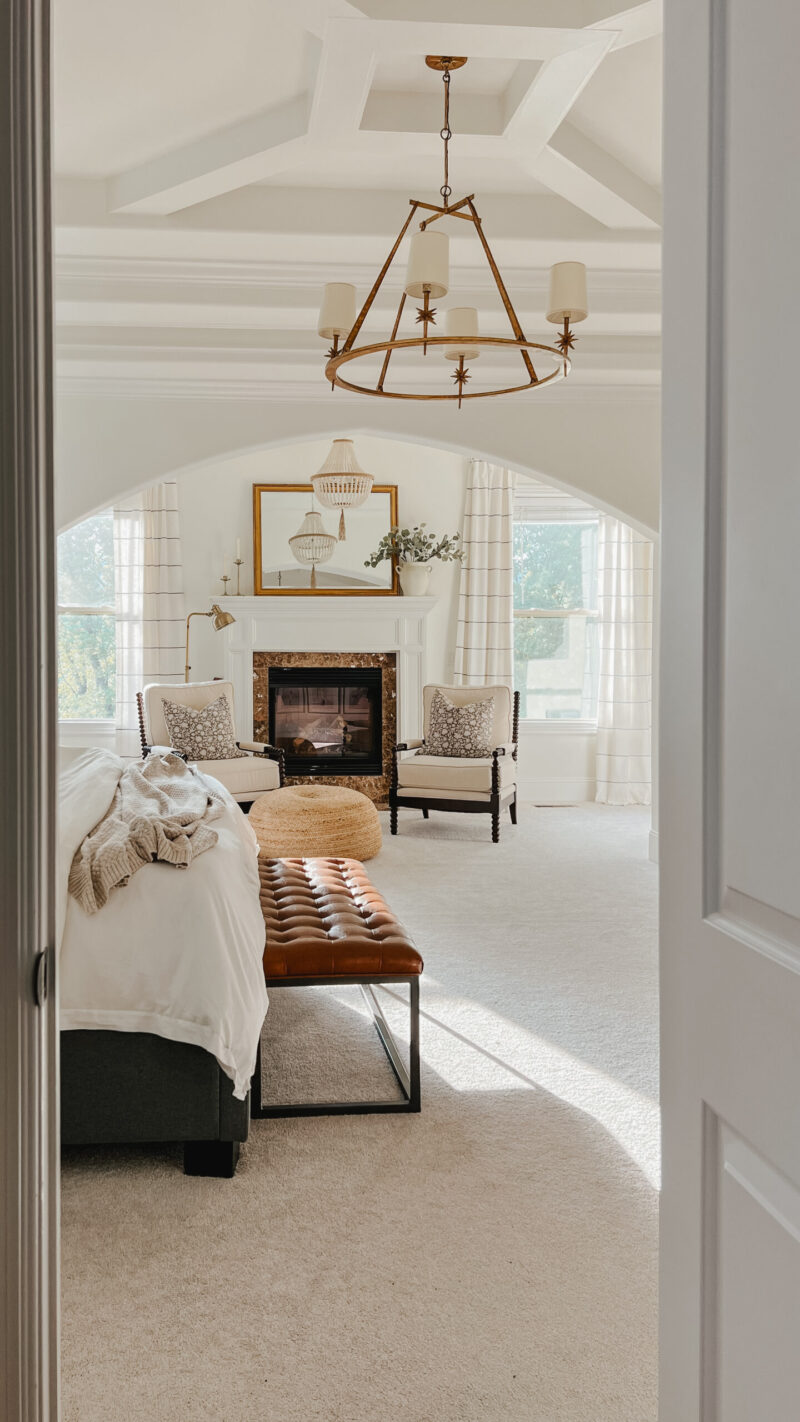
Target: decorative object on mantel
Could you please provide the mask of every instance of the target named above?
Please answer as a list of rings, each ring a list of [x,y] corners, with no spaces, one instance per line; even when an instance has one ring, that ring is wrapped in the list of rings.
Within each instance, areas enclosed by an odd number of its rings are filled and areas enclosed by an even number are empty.
[[[322,522],[322,517],[313,507],[313,493],[312,495],[312,509],[307,512],[297,533],[288,539],[289,546],[295,559],[304,566],[310,566],[311,570],[309,587],[314,590],[317,586],[316,565],[326,563],[332,557],[337,541],[335,536],[327,533]]]
[[[355,508],[364,504],[370,493],[374,482],[373,476],[362,470],[355,456],[352,438],[338,438],[333,441],[329,454],[317,473],[311,477],[311,483],[318,501],[323,507],[340,510],[338,537],[341,542],[346,538],[345,508]]]
[[[334,534],[325,531],[319,512],[309,514],[309,501],[314,497],[311,483],[301,484],[254,484],[254,594],[278,596],[359,596],[396,595],[399,589],[395,563],[385,561],[371,577],[365,570],[367,557],[389,528],[397,522],[397,489],[395,485],[374,485],[362,504],[348,510],[347,540],[338,540]],[[314,577],[312,585],[304,568],[297,565],[311,553],[304,567],[313,567]]]
[[[186,641],[184,682],[189,683],[189,673],[191,669],[189,659],[190,619],[195,616],[204,616],[213,619],[214,630],[219,631],[235,622],[234,616],[221,608],[214,602],[208,612],[190,612],[186,619]]]
[[[237,537],[236,544],[236,555],[233,561],[237,569],[236,578],[237,583],[236,596],[241,596],[240,579],[240,571],[244,561],[241,555],[241,540]]]
[[[436,535],[425,532],[426,526],[424,522],[408,530],[393,526],[381,540],[377,548],[366,561],[366,566],[376,567],[383,559],[397,559],[401,589],[405,596],[417,597],[426,596],[433,560],[462,562],[464,558],[464,550],[459,546],[461,534],[445,535],[437,540]]]
[[[563,327],[553,346],[527,340],[483,230],[473,193],[454,204],[449,179],[449,141],[452,136],[449,120],[451,72],[468,63],[465,57],[428,55],[425,64],[442,74],[444,89],[444,121],[440,133],[444,146],[444,170],[440,204],[410,199],[410,211],[357,317],[355,288],[349,283],[327,283],[318,325],[319,335],[332,342],[324,374],[331,384],[360,394],[396,399],[456,400],[460,409],[463,400],[534,390],[569,374],[575,337],[570,326],[587,317],[586,276],[584,264],[572,260],[552,266],[546,319]],[[447,312],[446,335],[430,335],[429,327],[437,328],[437,312],[430,302],[447,295],[449,287],[449,238],[446,232],[429,230],[442,217],[470,222],[484,253],[512,330],[513,336],[479,335],[477,309],[457,306]],[[428,214],[411,237],[406,279],[389,339],[357,345],[358,336],[409,227],[420,209]],[[394,350],[428,353],[428,346],[443,347],[444,359],[457,362],[452,377],[457,389],[449,393],[438,393],[433,385],[423,384],[423,388],[385,388],[390,361]],[[522,367],[520,383],[509,383],[505,376],[487,388],[464,390],[472,377],[465,361],[476,359],[482,348],[519,353]],[[345,380],[341,370],[347,363],[374,356],[383,357],[374,385]],[[407,296],[422,302],[416,313],[416,323],[422,325],[422,335],[398,336]],[[540,375],[535,368],[531,353],[544,352],[553,368]]]

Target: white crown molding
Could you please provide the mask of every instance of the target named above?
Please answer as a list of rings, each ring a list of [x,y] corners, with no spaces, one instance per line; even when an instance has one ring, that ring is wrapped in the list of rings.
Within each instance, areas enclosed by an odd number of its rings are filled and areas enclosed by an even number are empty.
[[[55,263],[56,280],[66,282],[73,281],[121,284],[162,284],[176,287],[199,284],[248,286],[269,289],[312,285],[320,288],[328,281],[348,281],[367,292],[375,279],[376,269],[374,265],[316,260],[287,262],[250,260],[246,258],[214,259],[203,257],[146,257],[87,254],[58,254]],[[591,266],[589,275],[593,295],[636,295],[660,301],[661,271]],[[514,266],[504,264],[504,278],[508,287],[529,292],[547,293],[550,267]],[[474,290],[497,291],[488,266],[460,266],[457,270],[459,283]],[[385,288],[398,291],[402,288],[403,270],[387,275]]]
[[[58,370],[56,388],[59,398],[80,398],[173,401],[197,400],[219,402],[297,403],[327,397],[319,385],[304,381],[271,382],[263,379],[225,379],[175,376],[171,378],[105,374],[72,374]],[[531,404],[579,404],[583,405],[638,404],[657,405],[660,401],[660,381],[644,384],[602,383],[582,384],[572,381],[553,384],[530,396]],[[338,404],[363,405],[366,397],[339,390],[326,394]],[[505,403],[524,398],[518,395],[494,398]]]

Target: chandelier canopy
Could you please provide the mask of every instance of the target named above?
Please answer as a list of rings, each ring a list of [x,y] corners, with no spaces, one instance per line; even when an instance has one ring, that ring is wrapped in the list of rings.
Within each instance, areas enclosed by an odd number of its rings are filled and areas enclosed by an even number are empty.
[[[339,437],[333,441],[329,454],[317,473],[310,478],[316,499],[323,507],[340,510],[338,537],[341,541],[346,538],[345,509],[361,506],[368,499],[374,481],[372,475],[364,472],[356,459],[352,439]]]
[[[319,335],[332,342],[324,374],[332,385],[360,394],[396,399],[456,400],[460,409],[462,401],[533,390],[567,376],[571,368],[570,352],[576,340],[571,327],[588,316],[585,265],[573,260],[552,266],[546,320],[562,327],[553,345],[527,340],[485,235],[473,194],[451,204],[452,189],[449,183],[449,142],[452,136],[449,117],[451,72],[467,63],[466,57],[426,56],[427,66],[441,72],[444,88],[444,120],[441,132],[444,148],[444,176],[438,204],[411,198],[407,217],[358,315],[355,287],[347,283],[326,284],[318,326]],[[446,311],[445,334],[431,334],[429,327],[437,328],[437,309],[430,304],[449,294],[449,238],[446,232],[431,226],[442,218],[452,218],[470,223],[483,251],[511,328],[512,336],[480,335],[477,308],[455,305]],[[419,212],[426,213],[411,236],[405,282],[390,335],[386,339],[358,344],[359,334],[407,232]],[[389,388],[386,381],[394,351],[427,353],[430,346],[456,367],[451,373],[456,390]],[[484,349],[517,352],[521,363],[519,380],[469,391],[464,388],[471,378],[467,362],[476,360]],[[380,371],[371,384],[345,378],[343,368],[366,358],[380,358]],[[416,324],[422,326],[422,334],[398,335],[408,297],[417,302]]]

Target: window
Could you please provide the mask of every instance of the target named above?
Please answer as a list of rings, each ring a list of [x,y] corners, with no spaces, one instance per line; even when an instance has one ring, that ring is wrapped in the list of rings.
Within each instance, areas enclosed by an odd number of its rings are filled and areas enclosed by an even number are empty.
[[[109,510],[91,517],[58,537],[58,713],[61,720],[113,720],[115,716],[115,691],[116,659],[113,512]]]
[[[518,500],[515,515],[513,554],[514,668],[515,687],[520,693],[520,716],[532,720],[596,720],[598,661],[597,634],[597,558],[598,514],[579,501],[536,486],[536,493]]]

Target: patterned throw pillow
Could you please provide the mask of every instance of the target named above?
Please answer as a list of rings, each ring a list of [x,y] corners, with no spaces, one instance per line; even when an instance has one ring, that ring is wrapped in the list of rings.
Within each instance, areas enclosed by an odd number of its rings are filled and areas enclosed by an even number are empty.
[[[490,697],[458,707],[437,688],[431,702],[426,743],[416,754],[452,757],[479,758],[489,756],[494,748],[491,740],[494,720],[495,696]]]
[[[191,761],[221,760],[244,757],[247,753],[237,749],[228,699],[224,693],[200,710],[164,699],[162,703],[164,717],[170,737],[172,747],[188,756]]]

